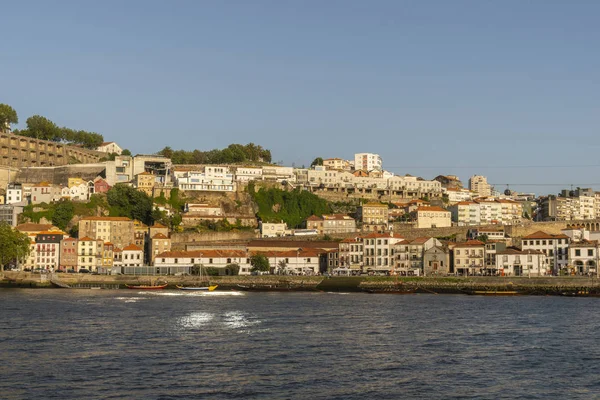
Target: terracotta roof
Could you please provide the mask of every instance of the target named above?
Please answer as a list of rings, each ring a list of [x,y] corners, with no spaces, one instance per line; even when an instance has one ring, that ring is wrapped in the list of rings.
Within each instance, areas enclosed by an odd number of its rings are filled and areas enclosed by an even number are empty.
[[[456,244],[455,247],[463,247],[480,246],[484,246],[485,244],[485,243],[478,240],[468,240],[467,242],[459,243]]]
[[[545,232],[541,231],[538,231],[534,233],[523,237],[522,239],[555,239],[570,238],[566,235],[562,234],[552,235],[554,234],[549,234]]]
[[[43,224],[29,223],[25,223],[16,226],[16,229],[22,232],[35,232],[51,230],[53,226],[52,224]]]
[[[121,249],[117,247],[116,246],[113,250],[114,253],[121,252],[122,252],[122,249]]]
[[[155,235],[151,238],[154,239],[168,239],[168,237],[161,233],[159,233]]]
[[[477,202],[467,201],[463,201],[456,203],[459,205],[472,205],[477,204]]]
[[[405,239],[404,237],[398,234],[392,233],[379,233],[375,232],[361,237],[366,238],[388,238]]]
[[[420,237],[415,239],[411,241],[410,240],[410,244],[423,244],[427,242],[427,241],[431,239],[430,237]]]
[[[580,242],[571,243],[569,246],[570,248],[574,248],[578,247],[582,248],[597,247],[599,242],[596,240],[588,241],[590,240],[584,240]]]
[[[62,231],[58,230],[56,231],[43,231],[38,233],[38,235],[66,235],[66,233]]]
[[[123,248],[123,251],[142,251],[142,249],[138,246],[134,244],[131,244]]]
[[[260,239],[255,239],[249,242],[247,246],[249,250],[254,250],[251,248],[265,248],[279,248],[296,249],[300,248],[304,249],[309,248],[320,248],[325,249],[338,247],[338,242],[333,241],[311,240],[282,240]]]
[[[95,241],[98,239],[94,239],[90,237],[86,236],[87,237],[84,237],[78,240],[81,241]]]
[[[105,146],[111,144],[115,142],[103,142],[99,147]]]
[[[543,252],[536,250],[532,250],[530,249],[526,250],[522,250],[517,248],[511,247],[508,248],[502,251],[495,253],[498,255],[508,255],[512,254],[516,255],[527,254],[544,254]]]
[[[167,228],[167,227],[159,223],[154,223],[151,228]]]
[[[89,217],[85,217],[80,220],[84,221],[132,221],[130,218],[126,217],[104,217],[93,216]]]
[[[311,215],[311,216],[307,218],[307,221],[321,221],[322,219],[322,218],[315,215]]]
[[[73,238],[66,238],[62,240],[64,241],[62,242],[66,242],[77,241],[77,239]]]
[[[438,206],[421,206],[423,207],[418,207],[417,212],[427,212],[431,211],[438,212],[449,212],[449,211],[445,209]]]
[[[353,220],[353,218],[345,214],[330,214],[328,215],[324,215],[321,217],[325,220]]]
[[[377,203],[365,203],[367,204],[363,204],[362,207],[377,207],[388,208],[388,206],[387,204]]]

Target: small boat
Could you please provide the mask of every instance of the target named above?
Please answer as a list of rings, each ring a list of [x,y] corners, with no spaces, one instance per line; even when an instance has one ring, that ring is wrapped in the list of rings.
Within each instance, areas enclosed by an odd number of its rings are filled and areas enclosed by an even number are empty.
[[[475,291],[467,292],[467,294],[473,295],[494,296],[517,296],[522,294],[521,292],[515,291],[501,290],[497,291],[485,290],[473,290]]]
[[[144,290],[161,290],[166,288],[168,284],[169,283],[164,283],[166,284],[156,285],[127,285],[125,286],[129,289]]]
[[[219,286],[217,285],[213,285],[201,287],[188,287],[184,286],[176,285],[177,288],[181,290],[200,291],[213,291]]]

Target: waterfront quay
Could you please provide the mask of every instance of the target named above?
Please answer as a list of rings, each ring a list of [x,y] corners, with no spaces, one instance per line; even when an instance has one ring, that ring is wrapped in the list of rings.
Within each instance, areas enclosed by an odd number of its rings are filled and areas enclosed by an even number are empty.
[[[372,276],[346,277],[261,275],[263,276],[224,276],[210,277],[210,284],[218,284],[218,290],[277,291],[326,291],[407,294],[425,293],[436,294],[476,294],[499,295],[561,295],[600,296],[600,280],[595,277],[463,277],[406,277]],[[206,283],[206,277],[190,276],[93,275],[89,274],[39,274],[24,272],[5,272],[0,284],[3,288],[47,288],[58,287],[78,289],[92,288],[111,289],[122,289],[128,284],[150,284],[158,282],[168,282],[167,289],[176,289],[176,285],[191,286]]]

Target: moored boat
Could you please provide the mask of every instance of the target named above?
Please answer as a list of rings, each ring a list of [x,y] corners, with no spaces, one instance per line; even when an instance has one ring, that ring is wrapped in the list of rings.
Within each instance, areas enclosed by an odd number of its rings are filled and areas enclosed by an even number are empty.
[[[218,286],[219,285],[214,285],[198,287],[188,287],[184,286],[176,285],[177,288],[181,290],[198,291],[214,291]]]
[[[128,285],[127,283],[126,287],[129,289],[144,290],[161,290],[166,288],[168,284],[164,283],[165,284],[157,285]]]

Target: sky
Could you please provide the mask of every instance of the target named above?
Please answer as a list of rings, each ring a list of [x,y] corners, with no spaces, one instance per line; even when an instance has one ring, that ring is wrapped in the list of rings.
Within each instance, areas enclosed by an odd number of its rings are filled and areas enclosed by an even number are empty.
[[[4,3],[0,28],[2,38],[0,68],[0,103],[10,104],[19,114],[21,129],[29,115],[40,114],[63,126],[97,132],[135,153],[152,154],[165,147],[207,150],[252,142],[272,150],[273,160],[296,166],[309,165],[315,157],[352,159],[355,152],[373,152],[382,155],[384,169],[401,175],[409,174],[431,179],[440,174],[457,174],[466,185],[470,175],[483,174],[498,188],[549,194],[573,186],[600,188],[600,55],[598,51],[600,2],[539,0],[468,1],[464,0],[366,1],[345,0],[91,1],[22,1]]]

